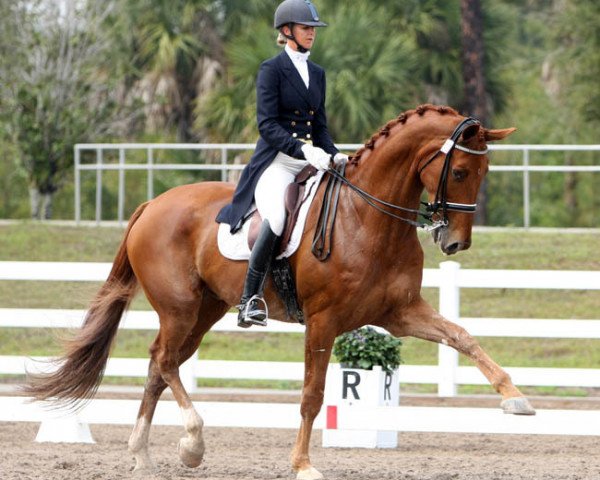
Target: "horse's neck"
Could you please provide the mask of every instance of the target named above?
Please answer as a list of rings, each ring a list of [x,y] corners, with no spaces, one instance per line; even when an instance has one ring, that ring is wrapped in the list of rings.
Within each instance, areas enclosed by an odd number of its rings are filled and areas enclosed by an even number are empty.
[[[416,171],[416,150],[407,145],[411,142],[402,143],[399,138],[395,141],[396,148],[391,144],[376,148],[363,157],[356,166],[349,166],[348,177],[351,182],[366,192],[386,202],[406,208],[418,210],[422,187]],[[404,236],[415,231],[414,226],[378,211],[355,193],[346,188],[345,197],[346,214],[355,218],[356,222],[365,227],[372,235],[377,237]],[[417,220],[414,214],[379,205],[386,210],[406,219]]]

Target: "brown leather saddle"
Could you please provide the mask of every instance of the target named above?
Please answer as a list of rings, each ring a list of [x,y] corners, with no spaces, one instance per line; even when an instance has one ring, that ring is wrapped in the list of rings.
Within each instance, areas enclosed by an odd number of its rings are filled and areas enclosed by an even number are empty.
[[[284,252],[290,240],[292,233],[297,221],[300,209],[304,202],[307,180],[317,173],[317,169],[311,165],[306,165],[297,175],[292,183],[287,186],[285,197],[285,205],[287,214],[286,219],[286,224],[281,239],[277,255]],[[250,217],[250,225],[248,237],[248,245],[251,251],[259,232],[262,220],[258,210],[255,210]],[[312,188],[318,187],[313,184]]]

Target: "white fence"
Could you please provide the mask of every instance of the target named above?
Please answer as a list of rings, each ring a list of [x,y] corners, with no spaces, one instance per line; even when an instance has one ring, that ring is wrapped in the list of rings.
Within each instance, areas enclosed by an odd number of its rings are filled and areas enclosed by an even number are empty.
[[[95,220],[98,224],[102,218],[102,175],[104,171],[118,171],[118,194],[117,219],[120,223],[124,222],[125,198],[125,171],[147,171],[147,200],[154,198],[154,172],[158,170],[194,170],[221,171],[221,180],[227,180],[227,171],[243,169],[244,165],[236,165],[229,163],[230,152],[246,152],[254,150],[255,144],[149,144],[143,143],[121,144],[76,144],[74,148],[75,202],[75,220],[78,224],[81,220],[81,174],[88,170],[96,173]],[[503,165],[491,164],[490,172],[523,172],[523,226],[527,228],[531,226],[530,218],[531,190],[530,172],[600,172],[600,165],[530,165],[531,152],[600,152],[600,145],[498,145],[489,145],[491,151],[508,151],[521,152],[522,165]],[[220,164],[206,164],[156,163],[156,151],[198,151],[219,152]],[[145,151],[146,163],[126,163],[126,152]],[[82,152],[93,152],[95,156],[95,163],[83,163]],[[346,151],[355,151],[363,144],[338,144],[339,148]],[[106,161],[106,152],[118,152],[118,163]]]
[[[387,430],[425,432],[588,435],[600,436],[600,411],[538,410],[534,417],[504,415],[500,409],[423,407],[400,407],[354,408],[326,405],[315,421],[315,429],[334,428],[349,430]],[[600,289],[600,272],[461,270],[456,262],[443,262],[439,270],[425,269],[423,286],[440,288],[440,311],[449,318],[458,321],[475,335],[566,338],[600,338],[600,320],[458,319],[460,288],[497,288]],[[42,422],[37,441],[93,442],[87,424],[133,424],[140,401],[128,400],[94,400],[76,416],[60,411],[49,412],[43,404],[32,404],[24,397],[0,397],[0,421]],[[298,405],[288,404],[194,402],[209,427],[298,428],[300,418]],[[182,374],[188,389],[194,390],[198,378],[230,378],[303,380],[303,364],[288,362],[257,362],[207,361],[194,359],[185,364]],[[0,280],[101,281],[107,277],[111,264],[102,263],[0,262]],[[459,367],[453,350],[440,345],[439,366],[401,365],[400,380],[406,383],[438,383],[440,395],[454,395],[458,383],[488,383],[474,367]],[[85,312],[72,310],[0,309],[0,328],[66,328],[80,325]],[[578,369],[508,368],[516,384],[600,387],[600,369]],[[110,358],[106,375],[146,377],[148,359],[126,359]],[[235,325],[235,316],[229,315],[215,326],[214,330],[254,333],[261,332],[302,332],[304,327],[272,321],[266,329],[239,330]],[[125,329],[157,329],[158,322],[154,312],[130,311],[119,326]],[[160,401],[153,421],[154,425],[180,425],[180,413],[174,401]],[[23,374],[27,363],[26,357],[0,356],[0,374]]]
[[[440,312],[449,319],[462,325],[475,336],[554,338],[585,338],[600,339],[600,320],[513,319],[499,318],[459,318],[460,288],[562,289],[600,290],[600,271],[532,271],[510,270],[462,270],[457,262],[443,262],[438,269],[424,269],[423,287],[438,287],[440,294]],[[262,362],[199,360],[195,354],[182,368],[182,377],[187,388],[194,391],[198,378],[285,380],[301,381],[303,377],[303,364],[299,362]],[[439,345],[439,365],[401,365],[400,370],[401,383],[437,384],[439,396],[455,396],[458,384],[487,384],[485,377],[474,367],[458,366],[458,353],[453,349]],[[4,262],[0,262],[0,280],[85,281],[104,281],[112,264],[103,263]],[[517,385],[573,387],[600,387],[600,369],[542,368],[511,367],[506,369]],[[0,309],[0,328],[67,328],[80,326],[85,312],[78,310]],[[133,377],[146,377],[148,359],[110,358],[106,372],[106,376]],[[268,332],[303,332],[303,326],[272,321],[266,329],[238,329],[234,314],[229,314],[216,324],[212,331],[232,331],[249,334]],[[126,329],[158,329],[157,315],[150,311],[129,311],[119,327]],[[0,355],[0,374],[23,374],[28,361],[26,357]]]

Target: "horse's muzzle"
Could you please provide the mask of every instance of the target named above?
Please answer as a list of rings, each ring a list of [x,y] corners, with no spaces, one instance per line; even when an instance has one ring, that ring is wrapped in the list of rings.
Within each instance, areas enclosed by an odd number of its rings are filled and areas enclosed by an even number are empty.
[[[471,241],[459,239],[454,236],[447,226],[432,231],[432,236],[435,243],[439,245],[441,251],[447,255],[452,255],[460,251],[467,250],[471,245]]]

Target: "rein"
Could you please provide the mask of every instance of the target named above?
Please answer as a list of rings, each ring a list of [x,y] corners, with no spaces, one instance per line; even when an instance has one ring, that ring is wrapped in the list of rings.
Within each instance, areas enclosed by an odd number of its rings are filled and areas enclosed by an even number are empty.
[[[338,166],[339,170],[331,167],[326,171],[330,176],[326,189],[323,203],[316,228],[312,246],[312,253],[321,261],[327,260],[331,252],[333,230],[341,186],[343,183],[347,186],[371,206],[380,212],[391,217],[426,231],[433,231],[448,224],[447,211],[454,211],[472,213],[476,211],[477,204],[466,204],[450,202],[447,199],[447,182],[453,151],[457,149],[473,155],[486,155],[489,149],[479,150],[473,150],[456,143],[461,134],[470,126],[480,124],[476,119],[466,117],[455,129],[450,137],[435,154],[428,159],[423,166],[418,169],[419,174],[438,157],[440,153],[445,154],[444,163],[438,184],[434,201],[430,203],[421,202],[425,207],[425,211],[403,207],[382,200],[372,195],[350,182],[345,176],[345,162]],[[432,223],[419,222],[399,215],[382,207],[382,206],[419,216]],[[433,220],[434,215],[441,209],[443,217],[439,220]]]

